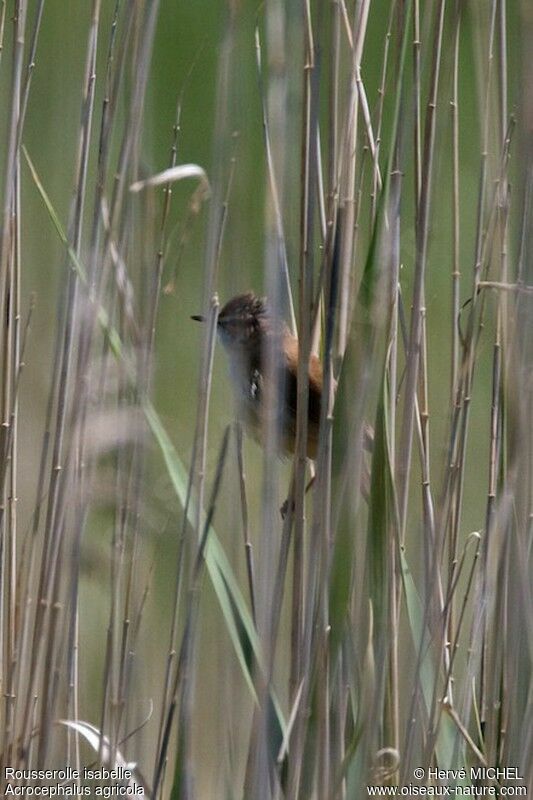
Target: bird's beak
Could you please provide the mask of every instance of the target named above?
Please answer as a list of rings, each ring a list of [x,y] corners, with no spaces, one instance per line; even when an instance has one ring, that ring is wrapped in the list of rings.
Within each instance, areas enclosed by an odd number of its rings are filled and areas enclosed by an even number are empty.
[[[201,322],[205,322],[205,317],[202,315],[191,315],[191,317],[190,317],[192,320]]]

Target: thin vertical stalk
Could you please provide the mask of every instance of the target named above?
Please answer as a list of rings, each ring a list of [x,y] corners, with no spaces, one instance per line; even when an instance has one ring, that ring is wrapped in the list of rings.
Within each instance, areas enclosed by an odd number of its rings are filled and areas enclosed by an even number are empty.
[[[376,132],[376,155],[372,177],[372,186],[371,197],[372,201],[371,210],[371,219],[375,225],[376,220],[378,195],[378,172],[377,167],[379,163],[379,157],[381,146],[381,141],[386,88],[387,75],[389,60],[389,55],[393,21],[396,10],[396,0],[391,0],[388,23],[383,52],[380,83],[378,90],[378,102]]]
[[[451,111],[452,123],[452,179],[453,183],[452,196],[452,217],[453,245],[452,271],[451,348],[451,368],[450,397],[452,403],[456,395],[459,365],[459,328],[460,268],[460,188],[459,165],[460,144],[459,129],[459,67],[460,45],[461,15],[461,1],[456,2],[453,53],[453,67]]]
[[[248,585],[253,622],[257,623],[257,618],[255,593],[254,563],[253,556],[253,545],[250,539],[249,517],[244,464],[243,447],[243,435],[241,423],[237,423],[236,428],[236,445],[241,505],[243,539]]]
[[[4,46],[5,21],[6,15],[6,0],[0,0],[0,66],[1,64]]]
[[[0,686],[4,699],[2,718],[3,722],[2,763],[14,741],[16,694],[14,682],[17,650],[17,595],[16,591],[17,563],[17,516],[16,511],[17,473],[18,383],[20,351],[20,263],[21,256],[20,219],[20,160],[17,140],[21,117],[22,79],[27,3],[22,0],[15,3],[13,22],[12,68],[10,88],[10,108],[7,120],[8,126],[2,209],[2,224],[0,228],[0,319],[4,320],[0,328],[0,362],[2,366],[2,387],[0,395],[0,456],[2,460],[2,482],[0,486],[0,537],[1,541],[0,586]],[[5,6],[0,11],[0,43],[3,43]],[[0,789],[4,783],[4,774],[1,770]]]
[[[401,542],[405,537],[409,488],[409,479],[412,445],[414,414],[414,399],[418,380],[422,325],[422,302],[427,259],[435,137],[437,101],[442,51],[442,41],[446,0],[440,0],[435,27],[430,95],[426,115],[424,147],[423,172],[417,230],[415,270],[410,333],[406,372],[402,429],[398,459],[398,477]]]
[[[415,188],[415,219],[418,219],[420,198],[422,185],[422,160],[421,105],[421,95],[422,91],[421,82],[421,45],[420,20],[420,11],[419,0],[414,0],[413,9],[413,25],[414,29],[413,52],[414,113],[414,135],[413,139],[414,149],[415,178],[414,176]]]
[[[303,658],[305,649],[304,638],[304,533],[305,527],[304,508],[305,478],[307,455],[308,393],[309,384],[308,367],[310,355],[313,289],[313,232],[314,208],[312,188],[315,184],[314,174],[316,167],[316,131],[318,107],[318,76],[316,70],[315,49],[310,0],[305,0],[303,11],[304,51],[303,84],[303,110],[301,170],[299,297],[299,353],[297,379],[297,411],[294,471],[294,497],[295,501],[294,518],[292,606],[291,611],[291,649],[289,693],[292,702],[295,698],[301,679],[307,675]],[[299,793],[303,755],[305,728],[304,719],[300,711],[295,722],[294,752],[291,756],[287,794],[288,798],[296,798]]]
[[[4,178],[4,189],[2,207],[2,224],[0,228],[0,309],[5,308],[7,287],[6,283],[8,272],[7,263],[11,246],[11,239],[12,229],[10,222],[13,207],[17,161],[18,139],[20,118],[24,52],[25,48],[25,33],[27,10],[27,0],[16,0],[13,19],[13,42],[12,73],[10,91],[10,110],[8,116],[8,134]]]

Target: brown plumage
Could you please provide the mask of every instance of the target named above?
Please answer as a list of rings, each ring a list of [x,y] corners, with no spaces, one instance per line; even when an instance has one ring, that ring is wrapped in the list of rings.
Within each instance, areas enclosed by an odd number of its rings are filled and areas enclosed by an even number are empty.
[[[219,313],[217,324],[219,336],[229,358],[230,372],[239,408],[238,412],[249,433],[261,443],[265,432],[264,374],[267,368],[267,353],[274,352],[274,362],[279,368],[278,380],[280,396],[278,420],[282,450],[286,453],[294,453],[296,436],[298,341],[291,333],[283,321],[275,319],[264,300],[249,292],[234,297],[226,303]],[[313,354],[309,363],[308,433],[307,454],[309,458],[316,458],[323,378],[321,361]]]

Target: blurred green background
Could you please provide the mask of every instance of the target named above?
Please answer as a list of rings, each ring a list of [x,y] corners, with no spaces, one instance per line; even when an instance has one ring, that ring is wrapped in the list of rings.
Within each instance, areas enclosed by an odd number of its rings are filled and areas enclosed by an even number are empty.
[[[192,3],[162,0],[149,82],[142,146],[146,175],[167,167],[178,96],[183,92],[177,163],[197,162],[212,179],[220,165],[213,163],[217,143],[213,136],[221,50],[228,25],[228,7],[222,0],[196,0]],[[91,4],[86,0],[47,0],[23,140],[64,225],[67,221],[73,181],[82,83]],[[221,302],[238,291],[263,289],[265,206],[265,160],[254,36],[255,25],[263,26],[261,3],[237,3],[233,58],[239,83],[232,83],[229,113],[236,134],[234,148],[236,164],[218,286]],[[22,391],[20,507],[25,528],[32,508],[50,373],[58,291],[64,278],[64,252],[26,169],[22,196],[26,207],[23,261],[23,300],[26,309],[32,292],[36,302],[25,362]],[[209,210],[206,204],[194,223],[179,263],[174,293],[161,296],[154,380],[154,402],[183,461],[189,464],[196,410],[196,392],[202,332],[188,317],[202,309],[205,255],[205,233]],[[430,355],[430,424],[435,465],[434,484],[438,488],[444,458],[449,406],[451,319],[451,127],[440,120],[438,132],[434,209],[426,300]],[[145,558],[155,565],[143,633],[146,692],[138,707],[147,711],[149,698],[157,699],[165,659],[180,518],[167,484],[167,478],[154,451],[143,533]],[[476,204],[480,165],[479,73],[472,33],[484,4],[480,1],[467,10],[461,36],[461,238],[462,300],[468,299],[473,263]],[[237,668],[208,585],[202,606],[200,654],[203,676],[200,682],[198,743],[199,755],[215,768],[206,770],[206,797],[217,769],[217,705],[225,693],[240,694]],[[104,509],[93,514],[83,545],[82,673],[88,679],[81,707],[90,719],[92,688],[99,681],[109,601],[107,561],[111,520]],[[481,466],[467,471],[463,537],[482,526],[485,505],[491,346],[488,338],[482,349],[472,406],[472,432],[469,458]],[[373,0],[362,71],[371,110],[376,106],[389,1]],[[232,420],[232,401],[223,354],[217,349],[211,410],[208,469],[210,480],[223,427]],[[230,558],[245,582],[234,485],[224,495],[215,523]],[[297,193],[286,192],[283,214],[292,279],[296,290],[299,231]],[[287,145],[288,181],[299,173],[300,84],[296,82],[288,104],[292,117]],[[402,254],[405,297],[409,295],[414,253],[413,210],[403,209]],[[186,182],[175,185],[170,227],[178,226],[185,215],[192,185]],[[103,0],[99,70],[105,65],[106,36],[115,3]],[[518,101],[519,51],[510,47],[510,105]],[[4,108],[9,85],[9,47],[5,48],[0,75],[1,102]],[[255,444],[246,443],[248,474],[260,475],[261,456]],[[178,253],[178,234],[166,252],[164,284],[171,277]],[[261,482],[250,481],[252,532],[257,525],[257,504]],[[297,74],[302,43],[295,39],[288,66]],[[444,68],[440,101],[449,103],[451,88],[448,69]],[[510,37],[517,36],[514,6],[509,8]],[[362,231],[360,260],[365,258],[366,234]],[[99,84],[96,103],[101,102],[103,87]],[[411,553],[411,563],[416,569],[417,553]],[[407,156],[408,170],[412,170],[412,153]],[[220,172],[227,180],[228,164]],[[95,152],[88,173],[94,172]],[[288,478],[289,465],[280,466]],[[289,18],[298,11],[289,6]]]

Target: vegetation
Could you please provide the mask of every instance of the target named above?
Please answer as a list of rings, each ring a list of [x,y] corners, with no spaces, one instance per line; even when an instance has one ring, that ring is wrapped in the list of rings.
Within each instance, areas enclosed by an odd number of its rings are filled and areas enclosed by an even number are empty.
[[[531,522],[533,506],[532,369],[532,66],[533,18],[528,3],[502,0],[352,0],[193,4],[184,9],[159,0],[94,0],[86,4],[0,0],[0,95],[2,126],[0,265],[1,370],[0,503],[1,792],[9,795],[9,769],[130,769],[129,790],[156,798],[359,798],[372,786],[533,787]],[[233,415],[223,356],[215,347],[218,303],[250,288],[263,293],[300,338],[298,425],[294,459],[279,458],[273,422],[263,450],[244,436]],[[319,353],[325,375],[318,454],[313,466],[306,459],[308,354]],[[515,768],[523,780],[485,779],[469,768]],[[208,320],[201,330],[188,320],[201,310]],[[117,783],[101,773],[100,786]]]

